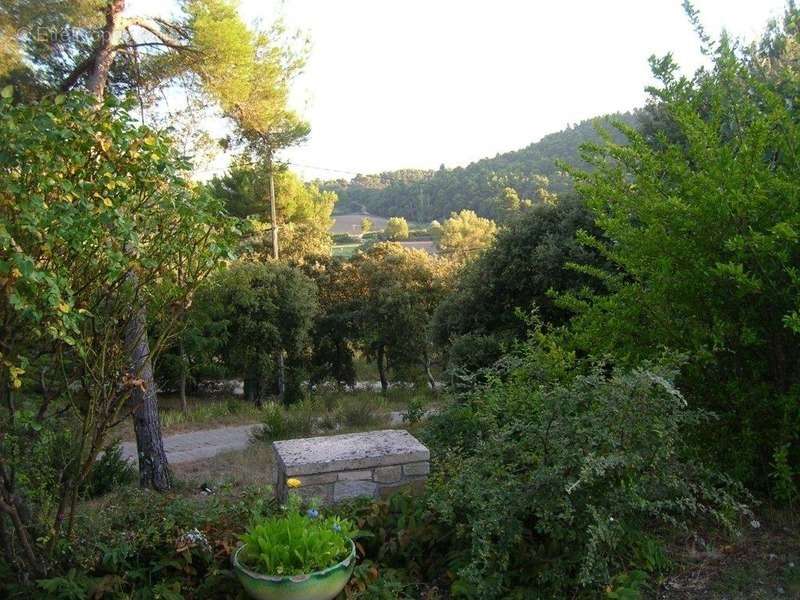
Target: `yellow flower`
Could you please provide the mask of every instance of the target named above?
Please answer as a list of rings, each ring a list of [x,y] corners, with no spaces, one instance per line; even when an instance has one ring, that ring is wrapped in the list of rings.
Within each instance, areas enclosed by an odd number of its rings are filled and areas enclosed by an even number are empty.
[[[287,486],[290,488],[298,488],[301,486],[301,482],[299,479],[293,478],[289,478],[291,479],[287,479]]]
[[[106,207],[110,207],[109,208],[113,206],[113,203],[109,198],[105,197],[107,198],[103,198],[103,203]]]
[[[65,302],[61,302],[58,307],[58,309],[60,312],[65,314],[70,312],[71,308],[70,305]]]

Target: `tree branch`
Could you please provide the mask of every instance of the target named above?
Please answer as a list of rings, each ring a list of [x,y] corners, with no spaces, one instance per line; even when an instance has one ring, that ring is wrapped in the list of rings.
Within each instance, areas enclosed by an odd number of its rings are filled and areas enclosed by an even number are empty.
[[[131,17],[124,20],[124,27],[129,28],[135,26],[145,30],[157,38],[166,46],[178,50],[184,50],[191,51],[192,49],[189,45],[174,37],[166,33],[162,28],[157,21],[143,17]]]

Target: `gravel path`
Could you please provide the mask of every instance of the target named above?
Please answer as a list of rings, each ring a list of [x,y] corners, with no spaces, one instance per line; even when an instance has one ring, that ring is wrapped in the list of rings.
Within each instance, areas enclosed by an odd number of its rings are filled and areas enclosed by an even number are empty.
[[[251,433],[261,425],[255,424],[223,427],[213,429],[196,431],[165,436],[163,441],[168,461],[173,464],[195,461],[211,457],[227,451],[247,448]],[[122,443],[122,453],[124,457],[132,461],[136,462],[136,441]]]

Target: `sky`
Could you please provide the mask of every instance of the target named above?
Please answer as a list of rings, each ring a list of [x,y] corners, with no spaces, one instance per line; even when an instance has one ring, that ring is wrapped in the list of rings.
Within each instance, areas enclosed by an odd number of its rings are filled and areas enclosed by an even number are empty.
[[[590,117],[641,106],[647,97],[644,88],[652,82],[647,57],[671,52],[688,74],[704,62],[695,35],[678,0],[349,0],[240,0],[240,11],[247,20],[267,24],[281,14],[289,27],[307,33],[312,45],[305,72],[294,82],[292,104],[312,126],[311,138],[301,146],[281,154],[306,179],[329,179],[403,168],[430,168],[462,166],[481,158],[524,147],[545,135]],[[759,35],[769,19],[781,16],[785,0],[694,0],[707,31],[716,37],[722,29],[750,41]],[[129,3],[158,13],[168,3],[158,0],[134,0]],[[211,170],[224,169],[225,159],[217,161]]]

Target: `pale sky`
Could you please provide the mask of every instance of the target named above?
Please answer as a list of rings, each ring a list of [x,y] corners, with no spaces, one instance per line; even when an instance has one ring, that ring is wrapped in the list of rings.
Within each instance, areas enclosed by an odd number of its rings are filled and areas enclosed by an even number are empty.
[[[311,138],[303,146],[286,151],[281,156],[298,166],[292,167],[307,178],[332,178],[404,168],[436,168],[441,164],[451,167],[525,146],[572,123],[601,114],[642,106],[650,79],[647,57],[671,51],[688,72],[702,63],[697,40],[678,0],[491,0],[240,0],[243,17],[269,23],[280,12],[290,27],[303,29],[311,38],[312,47],[306,71],[296,80],[293,103],[312,126]],[[761,32],[769,19],[781,16],[785,0],[694,0],[708,32],[715,36],[724,28],[733,35],[751,40]],[[166,4],[158,0],[132,0],[129,4],[157,11]]]

